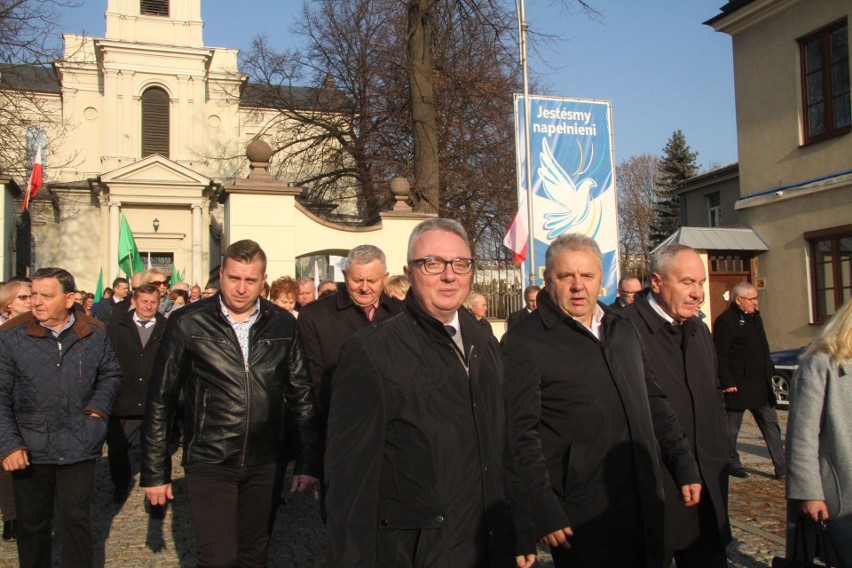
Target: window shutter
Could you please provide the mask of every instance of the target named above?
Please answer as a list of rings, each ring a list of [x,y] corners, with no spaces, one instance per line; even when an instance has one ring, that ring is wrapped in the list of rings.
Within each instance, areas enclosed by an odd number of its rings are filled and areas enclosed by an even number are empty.
[[[169,159],[169,110],[170,102],[168,94],[162,89],[158,87],[151,87],[144,92],[141,99],[142,113],[142,158],[155,154],[160,154]]]
[[[169,4],[168,0],[140,0],[140,14],[145,15],[163,16],[165,17],[169,17]]]

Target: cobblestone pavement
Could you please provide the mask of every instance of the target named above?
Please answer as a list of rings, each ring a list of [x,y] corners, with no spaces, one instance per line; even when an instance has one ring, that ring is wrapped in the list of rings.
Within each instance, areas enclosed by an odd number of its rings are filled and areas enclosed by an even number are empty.
[[[142,567],[195,567],[195,539],[185,494],[182,468],[174,465],[175,499],[164,520],[152,520],[144,512],[142,490],[135,486],[129,500],[122,507],[111,503],[112,490],[106,460],[100,460],[96,471],[95,498],[92,510],[96,547],[96,566],[137,568]],[[772,468],[762,438],[751,417],[747,414],[740,436],[740,449],[745,467],[753,474],[747,479],[731,478],[730,497],[730,512],[735,540],[728,549],[730,567],[738,568],[768,568],[774,555],[782,554],[784,538],[784,483],[771,479]],[[292,495],[282,503],[270,545],[269,567],[321,567],[325,562],[325,530],[318,513],[318,504],[314,495]],[[15,543],[1,542],[0,547],[0,567],[18,566]],[[549,568],[553,565],[546,551],[540,550],[538,566]],[[786,412],[780,412],[782,430],[786,430]],[[59,545],[55,538],[54,558]],[[55,558],[54,566],[61,566]]]

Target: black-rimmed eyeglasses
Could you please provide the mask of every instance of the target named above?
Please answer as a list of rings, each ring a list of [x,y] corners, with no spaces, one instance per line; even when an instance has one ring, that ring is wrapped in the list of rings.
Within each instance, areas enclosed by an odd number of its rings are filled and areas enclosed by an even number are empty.
[[[419,264],[425,274],[439,274],[443,273],[449,264],[454,272],[461,275],[470,273],[474,265],[474,259],[461,257],[452,259],[445,259],[438,257],[425,257],[414,259],[407,261],[410,265],[415,264]]]

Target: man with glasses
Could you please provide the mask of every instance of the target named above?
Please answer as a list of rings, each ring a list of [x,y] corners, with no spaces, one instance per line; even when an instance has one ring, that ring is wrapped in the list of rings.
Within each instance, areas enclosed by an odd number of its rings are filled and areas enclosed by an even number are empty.
[[[469,312],[460,309],[470,290],[474,265],[465,230],[456,221],[432,218],[418,225],[410,236],[405,274],[412,285],[405,299],[405,311],[358,332],[344,346],[332,381],[326,460],[328,531],[328,566],[530,566],[534,560],[534,545],[517,558],[512,518],[506,495],[508,467],[513,467],[507,448],[502,369],[496,338],[482,330]]]
[[[774,368],[767,339],[758,307],[758,290],[749,282],[739,282],[732,290],[731,306],[714,321],[713,335],[718,359],[719,380],[725,396],[729,450],[730,475],[742,478],[749,476],[742,464],[737,449],[737,439],[745,411],[749,409],[763,436],[774,466],[774,479],[784,479],[786,472],[785,454],[775,407],[775,397],[770,383]]]
[[[619,310],[630,304],[634,303],[636,296],[642,289],[641,281],[636,276],[628,275],[623,277],[619,280],[616,300],[608,306],[613,309]]]

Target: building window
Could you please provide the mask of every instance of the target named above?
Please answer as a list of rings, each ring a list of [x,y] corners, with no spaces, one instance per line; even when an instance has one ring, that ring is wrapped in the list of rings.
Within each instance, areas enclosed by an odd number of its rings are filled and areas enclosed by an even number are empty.
[[[814,322],[826,322],[842,305],[852,297],[852,224],[833,228],[805,233],[804,237],[808,241],[810,249],[811,284]]]
[[[711,274],[732,273],[749,273],[750,267],[751,255],[747,253],[736,253],[728,251],[721,252],[711,251],[708,254],[708,263]]]
[[[168,0],[140,0],[140,14],[145,15],[161,16],[168,17],[169,15],[169,4]]]
[[[720,192],[714,192],[706,196],[708,211],[708,227],[721,227],[721,218],[722,212],[720,196]]]
[[[852,102],[850,98],[848,31],[847,21],[843,20],[799,40],[803,97],[804,143],[810,143],[849,132],[852,124]]]
[[[149,264],[151,268],[159,270],[169,276],[175,270],[174,263],[174,253],[170,252],[140,251],[140,255],[147,268]]]
[[[170,103],[169,96],[161,87],[151,87],[144,91],[141,98],[142,116],[142,158],[155,154],[159,154],[169,159],[169,123],[170,115],[169,111]]]

